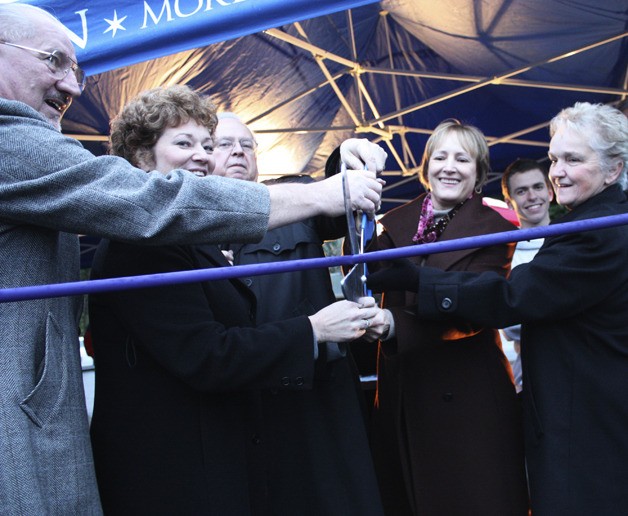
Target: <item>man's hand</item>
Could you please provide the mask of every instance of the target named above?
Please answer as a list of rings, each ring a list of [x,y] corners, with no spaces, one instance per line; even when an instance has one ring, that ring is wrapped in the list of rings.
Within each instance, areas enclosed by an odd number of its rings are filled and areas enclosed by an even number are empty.
[[[342,181],[342,174],[337,174],[327,179],[308,184],[287,183],[268,186],[271,203],[271,210],[268,225],[270,229],[318,215],[337,217],[345,214],[345,208]],[[382,187],[386,182],[377,178],[375,171],[365,170],[348,170],[347,174],[351,196],[352,211],[362,210],[372,219],[375,212],[380,208]]]
[[[340,147],[340,154],[342,162],[346,165],[348,169],[361,170],[365,165],[368,170],[378,173],[384,170],[387,154],[379,145],[370,142],[366,139],[361,139],[353,138],[344,141]]]
[[[351,197],[352,210],[356,211],[360,210],[366,212],[372,219],[375,212],[379,209],[381,202],[382,185],[386,183],[382,179],[377,179],[374,171],[366,170],[348,170],[347,175]],[[324,200],[326,204],[324,211],[328,216],[338,216],[345,213],[344,206],[344,199],[341,174],[337,174],[327,179],[316,184],[325,189],[320,198]]]

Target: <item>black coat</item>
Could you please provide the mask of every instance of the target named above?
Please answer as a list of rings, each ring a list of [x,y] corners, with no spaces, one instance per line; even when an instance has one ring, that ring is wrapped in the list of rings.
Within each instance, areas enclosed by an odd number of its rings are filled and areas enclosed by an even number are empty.
[[[460,317],[482,324],[504,327],[518,322],[522,323],[522,353],[526,450],[533,512],[535,516],[576,515],[625,515],[628,505],[628,277],[628,225],[589,231],[547,238],[534,260],[513,269],[509,281],[495,274],[443,273],[435,269],[421,270],[418,305],[421,316],[432,319]],[[563,218],[561,222],[575,221],[628,212],[626,197],[618,186],[612,186],[577,207]],[[450,309],[440,308],[445,297],[452,302]]]
[[[95,405],[91,430],[99,488],[106,514],[159,514],[230,515],[267,514],[269,452],[262,417],[260,390],[299,391],[311,388],[314,374],[313,332],[306,316],[255,327],[255,296],[238,280],[221,280],[101,294],[90,297],[90,317],[95,353],[96,375]],[[227,265],[216,246],[145,247],[106,241],[101,244],[94,261],[93,278],[101,278],[205,268]]]
[[[274,516],[320,516],[381,515],[382,511],[364,424],[359,379],[350,355],[339,358],[330,356],[326,345],[322,343],[311,388],[290,392],[274,389],[262,391],[264,431],[272,460],[269,464],[270,513]],[[335,298],[327,267],[295,272],[242,278],[258,298],[257,314],[258,324],[303,315],[309,315],[334,302]],[[340,237],[346,232],[346,224],[342,221],[319,217],[269,231],[260,243],[233,247],[236,265],[323,257],[322,241]]]

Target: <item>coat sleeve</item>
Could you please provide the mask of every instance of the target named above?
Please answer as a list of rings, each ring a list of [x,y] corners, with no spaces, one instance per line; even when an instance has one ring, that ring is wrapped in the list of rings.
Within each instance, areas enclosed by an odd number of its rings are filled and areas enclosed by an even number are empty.
[[[486,329],[484,325],[472,324],[468,321],[453,317],[429,321],[420,319],[417,315],[416,296],[410,292],[385,292],[384,299],[386,308],[390,309],[395,321],[396,337],[382,343],[382,351],[388,356],[399,354],[418,346],[429,345],[435,342],[459,340],[474,336]],[[502,276],[508,274],[513,245],[503,244],[474,249],[458,251],[430,256],[428,262],[436,262],[444,268],[478,272],[491,271]],[[378,248],[387,249],[396,247],[390,234],[385,230],[377,240]],[[509,227],[501,225],[501,219],[496,219],[494,214],[490,211],[492,227],[496,230],[503,230]],[[422,257],[411,259],[418,265]],[[425,269],[430,267],[421,267],[421,271]]]
[[[514,324],[573,317],[580,313],[585,313],[625,286],[618,279],[623,277],[618,268],[624,268],[628,258],[628,252],[621,229],[609,228],[605,230],[589,231],[550,238],[531,262],[513,268],[509,280],[494,273],[476,274],[461,272],[449,273],[427,267],[421,271],[418,301],[418,311],[421,318],[436,320],[449,320],[453,318],[461,318],[475,323],[493,327],[504,327]]]
[[[4,220],[35,225],[59,231],[158,244],[178,243],[255,241],[261,239],[267,227],[270,210],[270,197],[266,186],[218,177],[199,178],[188,172],[177,170],[165,175],[155,172],[148,174],[131,166],[124,159],[111,156],[94,157],[75,140],[64,136],[20,102],[2,101],[0,112],[0,162],[2,170],[0,177],[0,215]]]
[[[209,282],[183,284],[147,289],[122,291],[90,297],[90,316],[96,360],[101,346],[115,346],[116,342],[98,341],[98,335],[109,335],[109,341],[120,341],[125,333],[140,347],[171,374],[199,391],[234,391],[260,388],[303,389],[311,386],[314,364],[314,337],[308,318],[304,316],[256,327],[245,327],[244,322],[253,323],[249,316],[252,307],[229,280],[217,280]],[[102,268],[97,264],[96,277],[111,277],[195,269],[198,265],[192,248],[179,246],[157,247],[153,248],[112,243]],[[119,327],[117,331],[111,332],[111,325]]]
[[[383,346],[384,352],[388,355],[404,352],[418,346],[443,341],[453,341],[471,337],[494,326],[482,324],[457,317],[453,317],[429,320],[417,316],[422,314],[417,310],[416,297],[410,297],[406,294],[403,298],[397,293],[390,293],[390,300],[397,305],[390,308],[395,320],[397,334],[395,338]],[[502,278],[507,274],[509,259],[508,245],[501,245],[478,249],[464,257],[464,262],[458,265],[468,271],[488,271],[498,277]],[[420,286],[423,276],[423,270],[441,270],[423,266],[420,270]],[[419,301],[419,308],[423,305]]]

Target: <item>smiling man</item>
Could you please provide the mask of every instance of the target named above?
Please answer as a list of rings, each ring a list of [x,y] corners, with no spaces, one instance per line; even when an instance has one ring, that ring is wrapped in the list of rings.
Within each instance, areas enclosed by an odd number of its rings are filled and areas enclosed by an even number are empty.
[[[508,206],[514,210],[521,228],[529,228],[548,225],[550,221],[549,207],[553,197],[553,191],[545,167],[540,163],[531,159],[518,159],[507,167],[502,176],[501,183],[503,196]],[[516,356],[513,366],[515,385],[519,392],[522,388],[522,373],[520,349],[521,333],[521,325],[514,325],[501,330],[502,336],[512,343]],[[544,243],[544,237],[517,242],[511,265],[511,269],[523,263],[531,261]]]
[[[0,200],[0,289],[5,288],[79,281],[79,233],[145,244],[253,241],[261,239],[268,228],[321,214],[338,215],[345,213],[340,177],[310,185],[278,185],[273,187],[212,177],[198,177],[186,170],[173,170],[168,176],[139,170],[120,157],[108,156],[96,157],[60,132],[62,116],[84,87],[85,79],[64,26],[45,10],[23,4],[1,4],[0,9]],[[81,299],[76,296],[5,303],[1,305],[0,351],[0,514],[101,514],[95,479],[82,381],[78,334]],[[381,185],[374,172],[351,171],[350,177],[354,208],[373,212],[380,200]]]
[[[74,50],[71,43],[54,18],[44,12],[36,12],[33,17],[39,21],[37,31],[24,32],[24,27],[19,24],[2,27],[0,43],[5,47],[2,57],[4,73],[0,93],[3,98],[19,100],[33,108],[48,120],[59,131],[61,127],[61,118],[70,105],[73,98],[81,94],[85,85],[85,74],[76,62]]]
[[[518,159],[507,167],[502,177],[502,192],[505,200],[509,207],[514,210],[519,221],[521,228],[530,228],[550,224],[549,206],[553,198],[553,191],[545,167],[536,161],[529,159]]]

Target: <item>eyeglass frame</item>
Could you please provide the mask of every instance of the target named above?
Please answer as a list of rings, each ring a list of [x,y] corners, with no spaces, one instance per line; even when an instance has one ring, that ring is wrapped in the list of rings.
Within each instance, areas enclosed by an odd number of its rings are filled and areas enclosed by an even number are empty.
[[[218,148],[221,143],[225,143],[229,142],[230,144],[229,153],[235,148],[236,142],[239,143],[240,147],[245,154],[255,154],[258,144],[255,139],[251,138],[238,138],[236,139],[228,137],[223,137],[216,141],[214,145],[214,151]],[[251,142],[253,145],[250,151],[242,144],[243,140],[245,142]]]
[[[60,50],[55,49],[51,52],[41,50],[1,40],[0,39],[0,44],[38,53],[45,56],[44,61],[49,61],[47,65],[50,71],[56,76],[63,74],[57,79],[62,81],[69,73],[71,69],[74,74],[75,78],[81,92],[83,92],[86,84],[86,75],[83,69],[79,66],[77,62],[64,52]],[[54,66],[50,60],[53,56],[60,61],[64,56],[69,64],[67,68],[60,63],[58,68],[50,68]]]

